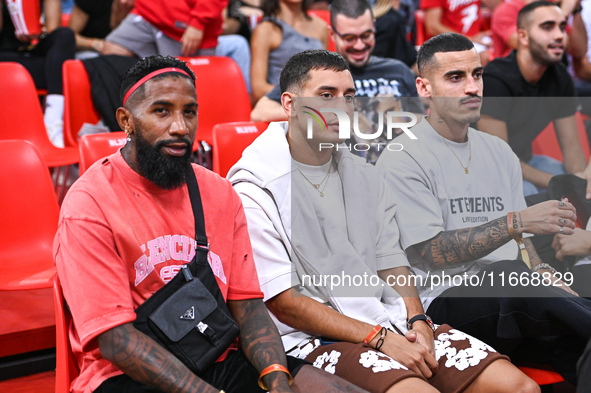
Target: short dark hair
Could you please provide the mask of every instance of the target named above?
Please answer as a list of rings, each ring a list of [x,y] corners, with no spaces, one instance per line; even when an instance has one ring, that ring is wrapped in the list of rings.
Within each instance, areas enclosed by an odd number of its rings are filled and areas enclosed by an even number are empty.
[[[332,2],[330,6],[330,16],[331,26],[334,27],[337,15],[344,15],[345,17],[355,19],[363,15],[368,9],[371,13],[372,21],[374,18],[373,11],[370,5],[367,0],[338,0]]]
[[[125,95],[134,84],[150,73],[163,68],[174,67],[186,71],[192,81],[193,85],[195,85],[195,75],[185,62],[171,56],[151,56],[143,58],[130,68],[122,78],[120,93],[121,103]],[[169,76],[175,76],[189,78],[185,75],[178,73],[166,73],[156,76],[152,79],[158,79]],[[143,93],[143,86],[140,86],[136,91]]]
[[[518,12],[517,23],[517,29],[526,29],[526,20],[531,13],[536,9],[542,7],[546,7],[550,6],[557,7],[559,6],[554,2],[546,0],[540,0],[532,2],[526,5]]]
[[[470,50],[474,48],[474,45],[470,39],[460,34],[451,32],[449,33],[443,33],[435,36],[423,43],[418,52],[417,57],[417,63],[419,75],[423,77],[423,72],[434,60],[434,54],[442,52],[452,52]]]
[[[271,16],[276,16],[279,12],[280,9],[279,4],[279,0],[262,0],[261,6],[264,16],[268,17]],[[307,14],[311,0],[302,0],[302,10],[305,16],[309,19],[312,18]]]
[[[309,72],[312,70],[330,70],[338,72],[348,70],[350,70],[347,62],[340,54],[322,49],[320,50],[307,50],[296,54],[289,59],[282,70],[280,77],[280,85],[281,93],[290,90],[303,88],[304,84],[310,79]]]

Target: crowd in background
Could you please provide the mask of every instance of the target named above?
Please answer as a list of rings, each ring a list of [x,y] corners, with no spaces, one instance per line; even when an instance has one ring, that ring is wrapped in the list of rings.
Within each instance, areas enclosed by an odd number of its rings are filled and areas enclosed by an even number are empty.
[[[368,0],[371,10],[340,10],[339,0],[192,0],[178,2],[159,0],[39,0],[32,8],[42,19],[22,24],[12,0],[0,0],[2,5],[0,23],[0,61],[14,61],[23,64],[31,74],[42,99],[47,136],[56,147],[64,147],[63,126],[64,103],[62,65],[68,59],[89,60],[109,56],[128,58],[121,75],[134,60],[154,55],[168,55],[176,57],[229,56],[239,65],[251,98],[253,120],[271,121],[287,119],[281,107],[280,75],[284,66],[293,55],[307,50],[330,49],[342,55],[351,69],[357,96],[369,98],[362,112],[368,122],[375,121],[380,103],[373,99],[392,97],[398,100],[394,106],[421,116],[429,113],[429,107],[419,97],[414,78],[422,76],[417,64],[417,51],[423,42],[442,33],[455,32],[467,37],[476,48],[482,68],[484,102],[477,129],[504,139],[518,157],[523,175],[523,194],[528,197],[546,191],[555,175],[570,173],[589,178],[591,174],[579,137],[577,117],[591,114],[591,73],[591,0],[562,0],[557,7],[530,0]],[[581,258],[579,267],[589,266],[591,231],[578,228],[570,237],[559,235],[549,241],[553,261],[561,261],[567,257]],[[558,161],[532,152],[532,142],[552,122],[564,160]],[[539,24],[519,15],[523,7],[530,7],[543,20]],[[380,151],[370,151],[360,154],[372,164],[378,160]],[[469,156],[457,159],[468,174],[472,151]],[[579,272],[579,281],[589,275],[586,268]]]

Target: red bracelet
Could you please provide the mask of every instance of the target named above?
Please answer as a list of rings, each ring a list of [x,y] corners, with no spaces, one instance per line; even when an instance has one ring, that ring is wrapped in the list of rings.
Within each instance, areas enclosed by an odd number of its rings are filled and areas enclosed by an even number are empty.
[[[286,373],[288,376],[288,382],[290,386],[293,382],[293,378],[287,368],[279,364],[273,364],[273,365],[266,367],[261,373],[259,377],[258,382],[259,386],[264,390],[267,391],[269,390],[263,381],[262,378],[267,375],[273,372],[277,372],[278,371]]]
[[[380,331],[382,327],[381,325],[376,325],[370,333],[363,341],[364,344],[369,344],[373,339]]]
[[[507,219],[508,231],[510,235],[513,239],[517,241],[522,240],[521,236],[519,236],[516,232],[514,228],[513,223],[514,212],[509,212],[507,215]]]

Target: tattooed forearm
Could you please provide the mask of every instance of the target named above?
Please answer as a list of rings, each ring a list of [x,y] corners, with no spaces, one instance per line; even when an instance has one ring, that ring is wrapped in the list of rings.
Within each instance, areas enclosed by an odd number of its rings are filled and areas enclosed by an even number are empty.
[[[157,388],[164,392],[179,393],[216,393],[220,391],[212,387],[192,373],[182,362],[147,336],[137,330],[130,324],[124,324],[111,329],[99,336],[99,346],[102,356],[122,370],[126,375],[143,384]]]
[[[229,308],[240,328],[240,337],[241,348],[247,358],[259,372],[271,364],[279,364],[287,366],[285,353],[283,348],[281,339],[276,328],[269,315],[266,307],[261,299],[250,299],[252,300],[232,301],[228,301]],[[269,388],[277,383],[285,385],[287,382],[286,374],[281,372],[274,372],[265,377],[264,380]]]
[[[451,265],[463,263],[478,259],[487,255],[511,240],[507,225],[507,218],[504,216],[488,223],[475,227],[442,232],[433,238],[414,246],[416,250],[432,267],[441,268]]]

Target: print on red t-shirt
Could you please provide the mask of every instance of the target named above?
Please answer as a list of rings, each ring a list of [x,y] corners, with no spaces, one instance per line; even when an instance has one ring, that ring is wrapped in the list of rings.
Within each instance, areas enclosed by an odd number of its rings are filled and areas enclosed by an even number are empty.
[[[480,0],[421,0],[421,9],[426,10],[432,8],[442,8],[442,16],[441,23],[457,32],[470,37],[475,35],[481,30],[480,21]]]

